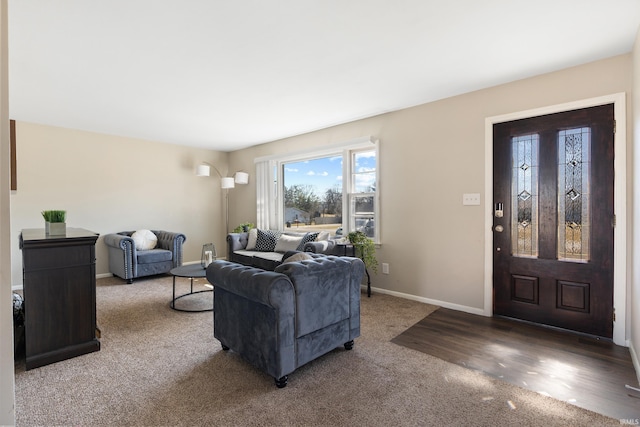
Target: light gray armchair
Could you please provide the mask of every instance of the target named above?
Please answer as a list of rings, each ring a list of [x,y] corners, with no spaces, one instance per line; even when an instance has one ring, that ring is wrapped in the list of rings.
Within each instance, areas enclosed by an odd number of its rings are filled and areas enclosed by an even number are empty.
[[[109,259],[109,272],[125,280],[130,284],[133,283],[133,279],[146,276],[168,273],[172,268],[182,265],[183,257],[182,247],[187,238],[184,234],[159,230],[151,230],[157,237],[157,247],[149,250],[137,250],[131,236],[135,231],[128,231],[104,235],[104,242],[107,247]]]
[[[289,374],[299,367],[343,345],[348,351],[353,347],[355,338],[360,335],[360,283],[365,270],[363,262],[359,258],[340,257],[309,254],[310,259],[296,262],[286,262],[278,266],[273,272],[225,261],[214,261],[207,269],[206,278],[214,285],[214,337],[221,342],[223,350],[233,350],[249,362],[274,378],[277,386],[281,388],[286,386]]]

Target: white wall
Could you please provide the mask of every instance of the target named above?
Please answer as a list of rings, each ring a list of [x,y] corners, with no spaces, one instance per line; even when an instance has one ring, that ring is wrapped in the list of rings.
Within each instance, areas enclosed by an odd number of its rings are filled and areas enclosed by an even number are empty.
[[[13,329],[11,281],[10,248],[9,238],[10,232],[10,158],[9,151],[10,143],[9,139],[8,100],[8,53],[7,0],[0,0],[0,344],[0,425],[11,425],[15,424],[14,399]]]
[[[230,168],[253,170],[253,158],[262,156],[285,153],[373,135],[380,140],[381,233],[382,245],[378,251],[378,261],[390,264],[390,275],[378,274],[372,278],[374,287],[472,312],[482,312],[484,307],[484,181],[485,177],[484,152],[484,118],[622,92],[630,94],[632,89],[631,54],[612,58],[483,90],[294,137],[230,153]],[[255,221],[255,182],[244,192],[235,194],[231,202],[233,215],[244,221]],[[481,193],[481,206],[462,206],[462,193]]]
[[[200,261],[202,244],[213,242],[221,248],[224,242],[223,200],[218,177],[195,177],[195,166],[204,160],[226,171],[227,154],[213,151],[22,122],[16,122],[17,165],[17,190],[11,195],[11,214],[12,281],[14,285],[22,285],[22,261],[18,243],[20,231],[26,228],[43,228],[44,224],[41,211],[51,209],[63,209],[67,211],[67,227],[78,227],[101,233],[96,248],[97,274],[108,274],[108,259],[103,237],[107,233],[144,228],[183,232],[186,236],[184,262]]]

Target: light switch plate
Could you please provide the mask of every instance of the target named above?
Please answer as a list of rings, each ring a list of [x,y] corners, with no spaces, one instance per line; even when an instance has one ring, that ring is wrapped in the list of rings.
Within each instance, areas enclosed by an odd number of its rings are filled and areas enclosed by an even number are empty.
[[[466,193],[464,194],[463,195],[463,205],[480,205],[480,193]]]

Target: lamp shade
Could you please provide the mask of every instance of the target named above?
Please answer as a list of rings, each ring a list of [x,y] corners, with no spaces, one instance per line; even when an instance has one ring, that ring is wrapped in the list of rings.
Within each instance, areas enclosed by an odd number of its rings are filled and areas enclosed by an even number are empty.
[[[196,172],[196,176],[210,176],[210,166],[205,164],[201,164],[197,166]]]
[[[221,188],[224,189],[234,188],[235,186],[233,177],[224,177],[222,178],[221,179]]]
[[[235,175],[235,183],[240,184],[248,184],[249,178],[249,174],[245,172],[236,172]]]

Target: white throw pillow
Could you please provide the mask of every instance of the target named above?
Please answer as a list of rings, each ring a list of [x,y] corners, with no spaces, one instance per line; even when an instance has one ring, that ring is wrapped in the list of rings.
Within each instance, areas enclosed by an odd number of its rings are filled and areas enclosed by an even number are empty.
[[[325,241],[329,240],[330,236],[330,232],[326,231],[321,231],[318,235],[316,239],[316,241]]]
[[[252,228],[254,229],[250,229],[248,237],[248,242],[246,247],[245,250],[254,250],[256,245],[257,239],[257,228]]]
[[[131,238],[133,239],[137,251],[138,250],[149,250],[155,248],[157,244],[157,237],[154,233],[149,230],[142,229],[137,231],[132,234]]]
[[[297,250],[298,246],[301,242],[304,236],[305,235],[295,236],[283,234],[278,239],[274,251],[282,253],[289,251],[293,251]]]

